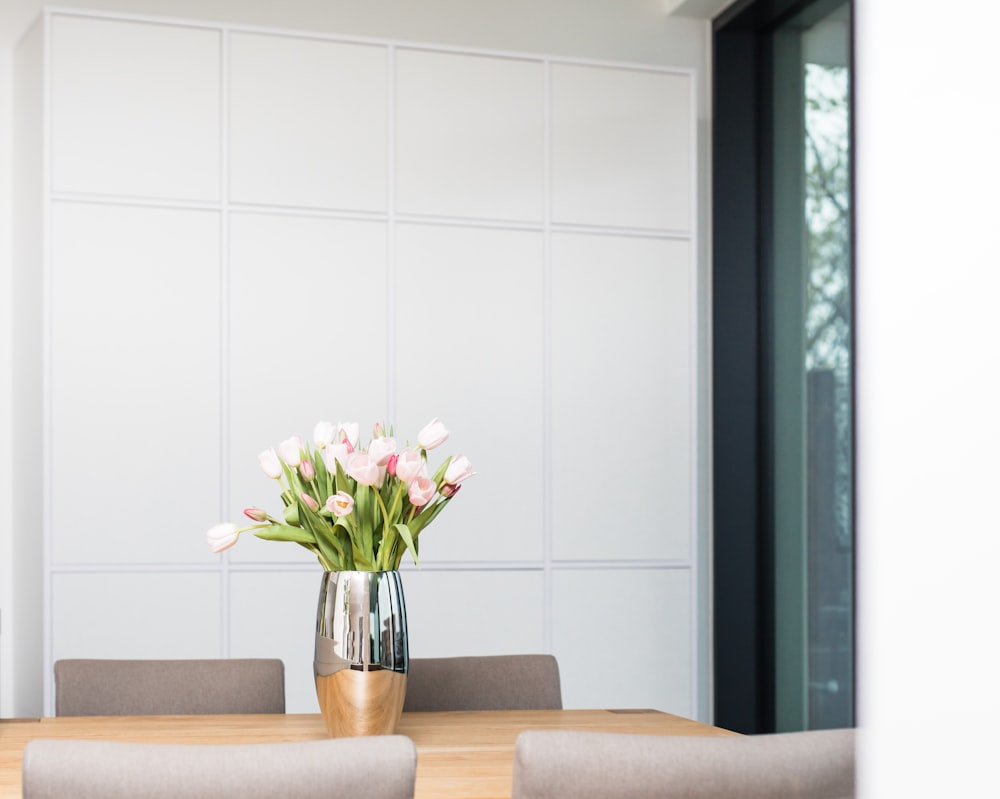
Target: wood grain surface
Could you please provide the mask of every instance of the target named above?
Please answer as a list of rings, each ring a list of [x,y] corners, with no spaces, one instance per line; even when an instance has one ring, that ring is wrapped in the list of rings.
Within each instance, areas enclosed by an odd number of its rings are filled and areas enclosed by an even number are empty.
[[[735,733],[674,715],[652,710],[557,710],[553,711],[482,711],[403,713],[396,731],[413,739],[418,751],[416,794],[417,799],[506,799],[510,798],[514,744],[519,734],[525,730],[556,729],[642,734],[716,736]],[[24,745],[35,738],[80,739],[183,744],[248,744],[315,740],[328,737],[320,714],[270,714],[254,715],[151,716],[145,717],[70,717],[0,720],[0,799],[21,798],[21,759]]]

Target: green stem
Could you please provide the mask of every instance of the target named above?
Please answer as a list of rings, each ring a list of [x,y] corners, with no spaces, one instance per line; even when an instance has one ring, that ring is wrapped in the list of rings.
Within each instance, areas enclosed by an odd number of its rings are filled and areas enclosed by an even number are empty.
[[[384,502],[381,497],[380,492],[373,487],[373,492],[379,505],[381,508],[383,515],[383,536],[387,525],[389,524],[389,515]]]
[[[384,502],[381,497],[381,492],[373,488],[373,492],[380,507],[383,513],[382,534],[382,546],[380,546],[378,555],[374,559],[374,564],[377,570],[380,564],[384,564],[385,556],[385,542],[390,534],[390,518]]]
[[[397,511],[398,507],[401,503],[401,499],[403,491],[403,483],[399,481],[395,495],[392,502],[392,519]]]

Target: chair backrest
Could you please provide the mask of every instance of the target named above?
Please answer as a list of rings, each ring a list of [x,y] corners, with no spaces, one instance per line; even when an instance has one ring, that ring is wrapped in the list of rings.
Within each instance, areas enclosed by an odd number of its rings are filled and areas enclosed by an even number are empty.
[[[55,712],[57,716],[108,715],[222,714],[231,713],[285,713],[284,666],[280,659],[139,660],[66,659],[55,662]]]
[[[519,735],[515,748],[512,790],[512,799],[603,799],[611,795],[619,799],[732,799],[848,799],[855,795],[855,731],[842,729],[748,736],[714,737],[665,736],[563,731],[527,731]]]
[[[367,796],[385,799],[411,799],[415,793],[416,751],[413,742],[405,736],[392,735],[289,743],[232,745],[185,745],[78,740],[34,740],[25,745],[22,769],[24,799],[135,799],[274,799],[314,799],[325,796]]]
[[[562,709],[562,699],[558,664],[555,656],[542,654],[513,655],[410,659],[403,712],[469,710],[501,710]]]

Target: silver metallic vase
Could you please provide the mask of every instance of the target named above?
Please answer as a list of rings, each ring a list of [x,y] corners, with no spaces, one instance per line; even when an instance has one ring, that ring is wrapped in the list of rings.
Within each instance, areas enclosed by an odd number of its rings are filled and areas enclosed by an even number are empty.
[[[330,737],[393,734],[399,720],[404,702],[408,667],[408,644],[405,604],[399,571],[333,571],[323,573],[319,595],[315,644],[314,669],[318,701]]]

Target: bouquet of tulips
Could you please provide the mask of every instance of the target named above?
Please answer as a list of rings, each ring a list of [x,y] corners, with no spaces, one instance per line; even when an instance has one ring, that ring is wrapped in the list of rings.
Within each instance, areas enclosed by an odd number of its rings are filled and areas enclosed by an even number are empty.
[[[449,432],[436,417],[418,433],[416,445],[398,449],[393,433],[377,423],[367,447],[359,447],[359,424],[320,422],[314,428],[312,448],[296,435],[257,456],[264,474],[280,483],[284,512],[279,520],[257,507],[246,508],[243,512],[254,524],[242,528],[227,522],[212,527],[207,534],[209,546],[217,554],[235,545],[242,533],[249,531],[261,539],[294,542],[314,552],[324,570],[384,571],[397,569],[406,550],[418,565],[419,534],[457,493],[463,481],[475,474],[466,456],[447,457],[430,476],[426,453],[444,443]]]

